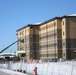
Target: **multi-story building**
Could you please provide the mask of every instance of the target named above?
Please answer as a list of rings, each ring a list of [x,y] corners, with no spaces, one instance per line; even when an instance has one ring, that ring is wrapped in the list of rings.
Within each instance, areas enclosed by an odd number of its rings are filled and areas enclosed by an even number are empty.
[[[44,60],[45,60],[49,59],[47,60],[56,59],[62,58],[62,44],[61,46],[62,42],[62,37],[61,33],[62,35],[61,28],[61,18],[60,17],[56,17],[52,19],[44,22],[45,23],[41,23],[39,27],[40,29],[39,33],[40,41],[39,39],[40,51],[40,56],[41,54],[40,58]]]
[[[26,59],[37,59],[38,58],[39,48],[39,26],[37,25],[30,24],[28,25],[23,27],[17,30],[18,34],[17,35],[18,39],[24,39],[24,43],[23,43],[19,41],[18,44],[18,49],[19,51],[24,50],[25,51],[25,55]]]
[[[18,42],[18,50],[25,50],[26,54],[26,59],[40,59],[44,60],[59,59],[61,58],[66,59],[73,59],[75,58],[76,46],[75,47],[76,41],[76,36],[75,32],[76,26],[76,15],[70,15],[68,16],[56,17],[41,23],[36,25],[37,24],[32,25],[34,24],[30,24],[24,27],[17,30],[18,36],[17,34],[18,39],[24,39],[24,43]]]

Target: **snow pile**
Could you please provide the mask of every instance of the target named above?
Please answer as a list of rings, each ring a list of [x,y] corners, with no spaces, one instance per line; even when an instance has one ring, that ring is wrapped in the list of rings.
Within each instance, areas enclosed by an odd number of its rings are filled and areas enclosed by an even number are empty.
[[[27,75],[29,74],[24,74],[19,72],[13,71],[6,69],[0,69],[0,71],[4,72],[11,75]]]

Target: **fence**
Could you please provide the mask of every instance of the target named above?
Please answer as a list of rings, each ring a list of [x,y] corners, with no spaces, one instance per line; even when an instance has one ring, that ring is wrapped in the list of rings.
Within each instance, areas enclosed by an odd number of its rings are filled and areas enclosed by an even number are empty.
[[[36,65],[37,69],[38,75],[76,75],[76,61],[68,61],[70,62],[66,61],[68,62],[54,62],[40,63],[33,63],[29,64],[22,62],[17,62],[15,63],[13,62],[9,64],[0,64],[0,68],[7,68],[13,70],[20,70],[24,71],[24,70],[28,73],[33,74],[33,71]],[[10,65],[9,67],[7,66]]]

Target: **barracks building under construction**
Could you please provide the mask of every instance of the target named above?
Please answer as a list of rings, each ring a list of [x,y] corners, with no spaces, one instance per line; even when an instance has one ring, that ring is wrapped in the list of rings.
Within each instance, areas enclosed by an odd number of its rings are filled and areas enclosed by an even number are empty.
[[[17,30],[17,39],[23,39],[24,41],[23,43],[19,41],[17,45],[18,51],[25,51],[25,54],[20,56],[24,56],[26,60],[27,59],[35,59],[48,60],[59,59],[61,58],[65,60],[70,60],[75,58],[76,46],[76,15],[74,14],[72,15],[67,15],[59,17],[55,17],[49,20],[45,21],[41,23],[33,24],[29,24]]]

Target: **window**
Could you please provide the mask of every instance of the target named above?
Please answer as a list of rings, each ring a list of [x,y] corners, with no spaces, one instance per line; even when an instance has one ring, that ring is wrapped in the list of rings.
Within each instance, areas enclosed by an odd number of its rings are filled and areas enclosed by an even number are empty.
[[[24,36],[24,31],[22,31],[22,36]]]
[[[21,33],[20,31],[20,35],[21,37]]]
[[[30,35],[31,39],[33,36],[34,35]]]
[[[46,29],[48,29],[48,26],[46,26]]]
[[[50,25],[53,27],[54,25],[55,24]]]
[[[57,46],[57,43],[54,43],[54,46]]]
[[[63,24],[64,26],[64,22],[63,20]]]
[[[64,36],[64,31],[63,34]]]
[[[20,50],[24,50],[24,47],[20,47]]]
[[[54,37],[55,36],[58,34],[54,33]]]
[[[21,54],[21,57],[25,57],[25,54]]]
[[[54,22],[54,26],[56,26],[56,22]]]
[[[65,56],[65,53],[62,54]]]
[[[27,45],[25,46],[26,50],[29,50],[30,46]]]
[[[29,27],[32,28],[34,27]]]
[[[51,24],[50,25],[49,23],[48,28],[51,28]]]
[[[46,29],[45,25],[44,27],[41,27],[41,30],[45,30]]]
[[[65,46],[65,43],[63,43],[63,46]]]

